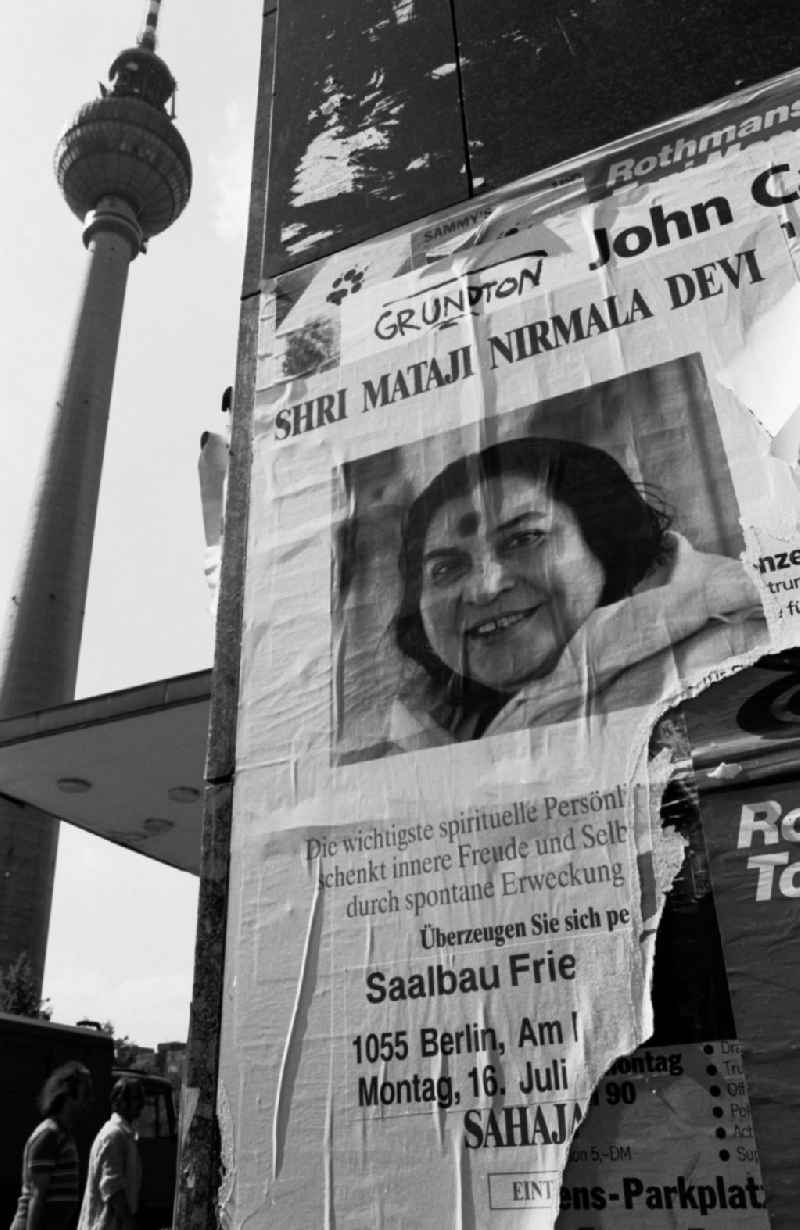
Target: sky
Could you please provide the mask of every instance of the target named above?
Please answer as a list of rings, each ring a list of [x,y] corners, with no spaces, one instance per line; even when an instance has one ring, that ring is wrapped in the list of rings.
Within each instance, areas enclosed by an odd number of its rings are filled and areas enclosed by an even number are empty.
[[[163,0],[158,49],[177,79],[177,123],[193,157],[194,187],[186,212],[131,265],[112,402],[76,694],[80,698],[211,666],[212,640],[197,469],[200,433],[226,429],[219,398],[234,377],[262,6],[252,0],[202,14],[190,0]],[[0,601],[7,602],[44,433],[57,390],[86,257],[79,223],[61,198],[51,165],[59,134],[79,107],[94,97],[116,53],[135,42],[146,8],[145,0],[74,0],[62,5],[33,0],[4,14],[6,61],[0,87],[4,119],[5,190],[0,199],[0,284],[3,288],[0,354],[6,377],[3,428],[7,445],[0,462],[0,523],[5,527],[0,554]],[[62,824],[44,986],[55,1020],[72,1023],[84,1016],[114,1023],[117,1032],[143,1045],[187,1037],[198,880]]]

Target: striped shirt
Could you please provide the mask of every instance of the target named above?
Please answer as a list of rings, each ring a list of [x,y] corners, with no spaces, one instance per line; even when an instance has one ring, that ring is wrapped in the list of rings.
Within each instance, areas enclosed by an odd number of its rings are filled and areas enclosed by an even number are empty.
[[[61,1230],[68,1225],[78,1203],[80,1194],[78,1156],[74,1139],[51,1118],[42,1121],[27,1140],[23,1155],[21,1192],[15,1218],[11,1230],[24,1230],[27,1223],[27,1214],[34,1186],[38,1179],[50,1176],[45,1202],[47,1214],[46,1230]]]

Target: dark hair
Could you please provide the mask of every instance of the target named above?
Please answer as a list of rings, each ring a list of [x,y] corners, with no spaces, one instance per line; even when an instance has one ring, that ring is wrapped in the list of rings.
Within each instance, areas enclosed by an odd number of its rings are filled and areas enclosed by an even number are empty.
[[[422,665],[435,683],[452,686],[457,678],[432,650],[425,632],[420,612],[425,538],[433,515],[448,501],[468,494],[480,482],[514,473],[543,482],[551,498],[566,506],[575,517],[586,544],[604,570],[605,582],[598,605],[608,605],[629,595],[665,553],[665,533],[672,519],[657,495],[638,490],[619,463],[607,453],[591,446],[565,440],[529,436],[492,444],[481,451],[455,460],[436,476],[409,507],[404,521],[399,560],[403,591],[394,624],[396,643],[403,654]]]
[[[49,1116],[59,1113],[68,1097],[77,1098],[82,1085],[91,1085],[91,1074],[88,1068],[77,1061],[70,1061],[54,1070],[48,1078],[39,1094],[39,1105],[42,1115]]]
[[[131,1100],[137,1096],[143,1105],[144,1099],[144,1093],[142,1082],[134,1076],[122,1076],[116,1080],[112,1088],[110,1098],[111,1109],[119,1113],[130,1106]]]

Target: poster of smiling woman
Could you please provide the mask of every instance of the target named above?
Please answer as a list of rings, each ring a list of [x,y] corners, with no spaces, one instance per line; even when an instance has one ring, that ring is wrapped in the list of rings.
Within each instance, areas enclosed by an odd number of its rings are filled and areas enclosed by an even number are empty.
[[[723,1159],[704,1083],[716,1063],[738,1061],[737,1040],[696,1029],[675,1051],[653,1011],[653,957],[665,894],[674,881],[703,896],[698,814],[682,834],[660,820],[682,750],[669,707],[772,650],[797,643],[799,606],[788,583],[800,578],[797,487],[793,459],[774,455],[773,438],[796,410],[797,198],[779,167],[793,156],[789,106],[785,124],[706,159],[720,116],[700,113],[456,211],[283,276],[262,295],[242,653],[219,1111],[229,1165],[221,1205],[231,1225],[401,1227],[651,1230],[676,1208],[722,1230],[766,1226],[757,1151]],[[694,142],[693,166],[658,163],[669,143]],[[664,1148],[644,1159],[634,1143],[660,1123]],[[738,1123],[750,1115],[742,1077]]]
[[[334,621],[340,657],[336,702],[343,757],[387,755],[491,736],[512,730],[647,705],[653,694],[677,694],[720,660],[767,644],[767,627],[757,583],[740,558],[744,546],[735,495],[700,356],[691,355],[509,413],[498,423],[483,423],[350,463],[341,475],[351,512],[337,539]]]

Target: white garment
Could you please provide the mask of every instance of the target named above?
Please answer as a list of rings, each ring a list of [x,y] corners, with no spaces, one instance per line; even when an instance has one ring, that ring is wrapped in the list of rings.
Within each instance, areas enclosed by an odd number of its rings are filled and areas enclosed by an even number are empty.
[[[141,1168],[135,1130],[115,1111],[98,1133],[91,1147],[86,1185],[77,1230],[115,1230],[122,1225],[108,1201],[118,1192],[125,1193],[130,1217],[137,1211],[141,1179]]]

